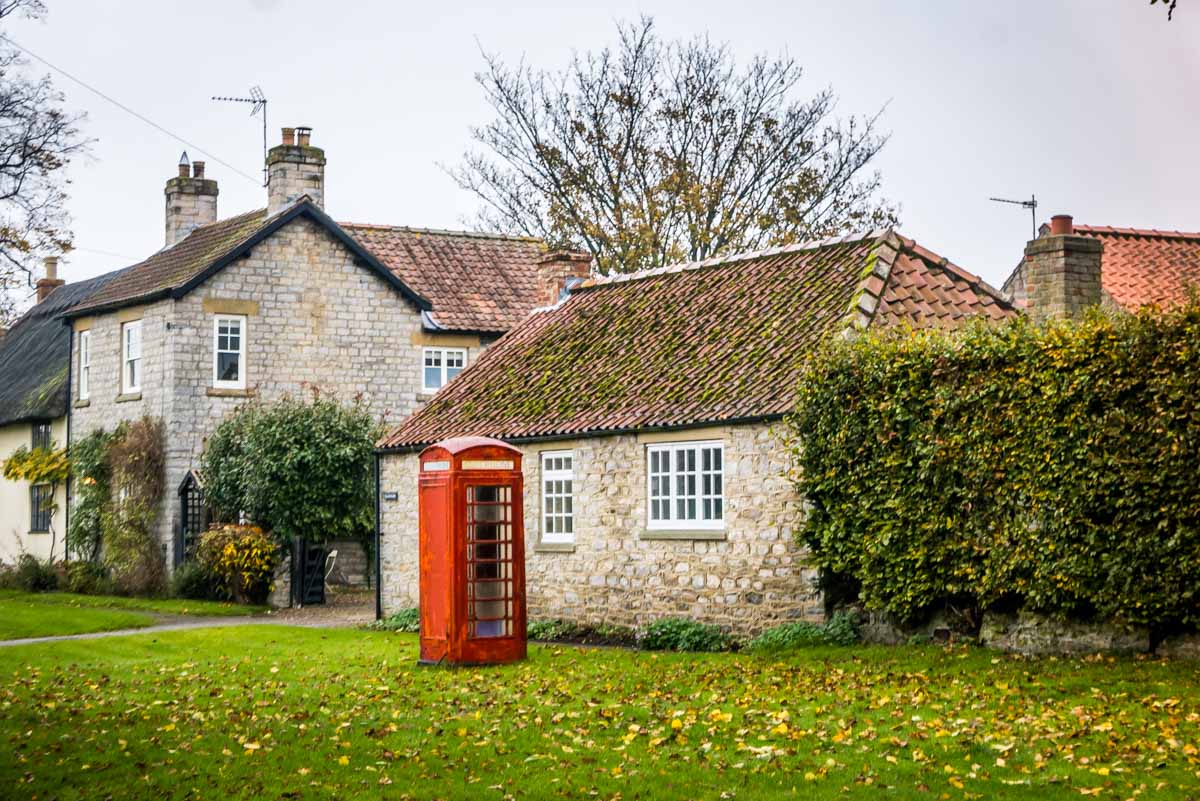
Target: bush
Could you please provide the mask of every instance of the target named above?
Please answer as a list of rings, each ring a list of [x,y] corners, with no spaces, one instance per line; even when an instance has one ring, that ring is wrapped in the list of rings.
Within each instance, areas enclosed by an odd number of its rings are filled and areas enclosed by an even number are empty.
[[[367,628],[374,630],[407,633],[419,633],[419,608],[411,607],[399,611],[387,617],[368,624]]]
[[[729,650],[733,645],[733,640],[716,626],[678,618],[662,618],[651,623],[639,632],[638,642],[641,647],[647,650],[662,650],[712,652]]]
[[[231,601],[229,594],[225,591],[219,578],[197,560],[191,560],[178,565],[171,578],[171,593],[173,597],[191,600],[222,601]]]
[[[581,625],[563,620],[555,619],[551,620],[528,621],[527,626],[527,638],[533,640],[548,641],[562,641],[578,635],[584,629]]]
[[[356,540],[363,543],[369,556],[373,547],[374,503],[374,442],[381,430],[363,404],[343,405],[315,394],[309,402],[286,398],[273,405],[245,404],[217,427],[206,446],[203,462],[207,500],[216,508],[221,519],[233,520],[241,514],[270,531],[277,542],[286,547],[297,537],[319,540]]]
[[[65,589],[70,592],[82,594],[110,594],[114,588],[107,572],[102,565],[91,562],[76,561],[68,564],[66,570]]]
[[[10,579],[13,588],[28,592],[46,592],[56,590],[58,586],[58,575],[51,563],[39,559],[31,554],[26,553],[20,555],[13,570]]]
[[[279,557],[279,548],[258,526],[226,524],[202,534],[197,550],[197,560],[203,569],[216,578],[220,589],[240,604],[264,604],[271,591],[274,573]]]
[[[1002,325],[976,325],[957,332],[869,332],[850,343],[835,343],[809,361],[799,382],[797,409],[788,422],[798,490],[811,506],[801,535],[826,571],[847,575],[860,584],[862,602],[905,625],[945,605],[974,612],[1000,606],[1076,618],[1101,617],[1157,628],[1200,625],[1200,491],[1194,455],[1200,451],[1200,303],[1166,313],[1100,314],[1039,325],[1025,319]]]
[[[92,432],[72,445],[70,455],[73,497],[66,537],[67,552],[80,562],[94,562],[100,559],[103,530],[103,512],[109,503],[111,474],[108,458],[108,448],[114,436],[100,429]]]
[[[760,651],[774,651],[826,645],[845,646],[856,644],[861,638],[859,627],[854,614],[846,612],[839,612],[829,621],[823,624],[800,621],[784,624],[764,631],[749,643],[750,649]]]
[[[136,596],[160,596],[165,590],[167,573],[162,547],[153,529],[154,522],[157,518],[157,511],[148,509],[128,499],[115,508],[106,509],[101,515],[104,545],[104,565],[112,579],[114,590],[120,594]]]

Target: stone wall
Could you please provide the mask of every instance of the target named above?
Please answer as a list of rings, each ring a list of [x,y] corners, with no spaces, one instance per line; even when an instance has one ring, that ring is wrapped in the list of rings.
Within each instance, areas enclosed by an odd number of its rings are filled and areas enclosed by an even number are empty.
[[[521,446],[524,455],[527,598],[530,619],[564,618],[584,622],[637,626],[660,617],[677,616],[713,623],[744,634],[794,619],[820,620],[824,609],[814,586],[816,574],[794,539],[803,508],[787,477],[789,456],[767,425],[740,425],[642,436],[622,435]],[[646,530],[646,446],[652,442],[721,440],[725,449],[725,530],[718,532],[663,532]],[[381,491],[398,493],[399,500],[381,502],[382,591],[385,614],[418,604],[417,455],[395,453],[382,458]],[[539,497],[540,452],[568,450],[574,454],[575,543],[571,546],[540,544]]]

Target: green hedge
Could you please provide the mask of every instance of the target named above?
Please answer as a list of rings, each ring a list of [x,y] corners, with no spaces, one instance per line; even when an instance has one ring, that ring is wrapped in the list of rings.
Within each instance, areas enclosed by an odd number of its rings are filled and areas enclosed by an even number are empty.
[[[954,332],[883,332],[832,345],[809,362],[799,386],[797,411],[787,422],[799,490],[812,506],[801,535],[826,570],[857,584],[865,605],[912,623],[940,604],[976,611],[1001,605],[1081,618],[1095,616],[1162,628],[1200,624],[1200,304],[1169,313],[1108,316],[1097,312],[1081,320],[1039,326],[1024,320],[1001,326],[977,326]]]

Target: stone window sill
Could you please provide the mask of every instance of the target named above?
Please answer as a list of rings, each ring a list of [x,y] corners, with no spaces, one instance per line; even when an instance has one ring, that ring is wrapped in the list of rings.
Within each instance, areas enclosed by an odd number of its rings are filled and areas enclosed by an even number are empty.
[[[575,543],[562,543],[540,542],[535,545],[533,550],[537,553],[574,553],[576,549]]]
[[[727,537],[726,531],[722,530],[646,530],[639,533],[639,539],[643,541],[725,541]]]
[[[120,403],[138,401],[142,400],[142,394],[139,392],[133,393],[121,394],[116,397],[115,402]]]
[[[206,395],[212,397],[250,397],[250,392],[246,389],[220,388],[210,387],[206,387]]]
[[[27,532],[29,536],[39,536],[48,535],[50,531],[31,531]]]
[[[85,399],[76,400],[73,404],[74,408],[85,408],[90,406],[90,400]]]

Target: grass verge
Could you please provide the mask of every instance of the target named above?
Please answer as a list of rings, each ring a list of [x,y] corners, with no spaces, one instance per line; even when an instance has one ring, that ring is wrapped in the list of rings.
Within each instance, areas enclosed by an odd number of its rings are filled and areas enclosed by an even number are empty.
[[[962,799],[1195,798],[1200,791],[1200,665],[1147,660],[1027,660],[959,647],[817,648],[780,655],[652,653],[568,647],[531,647],[529,661],[507,667],[454,670],[416,667],[416,637],[357,630],[317,630],[264,625],[0,648],[0,754],[0,785],[11,799],[154,798],[420,798],[825,799]]]
[[[78,608],[120,609],[163,614],[223,617],[259,614],[268,610],[267,606],[247,606],[224,602],[191,600],[172,598],[146,598],[102,595],[88,595],[63,592],[27,593],[11,590],[0,590],[0,600],[21,600],[29,603]]]
[[[23,597],[0,597],[0,640],[8,640],[38,637],[66,635],[144,627],[154,623],[156,619],[149,615],[124,610],[76,608],[27,600]]]

